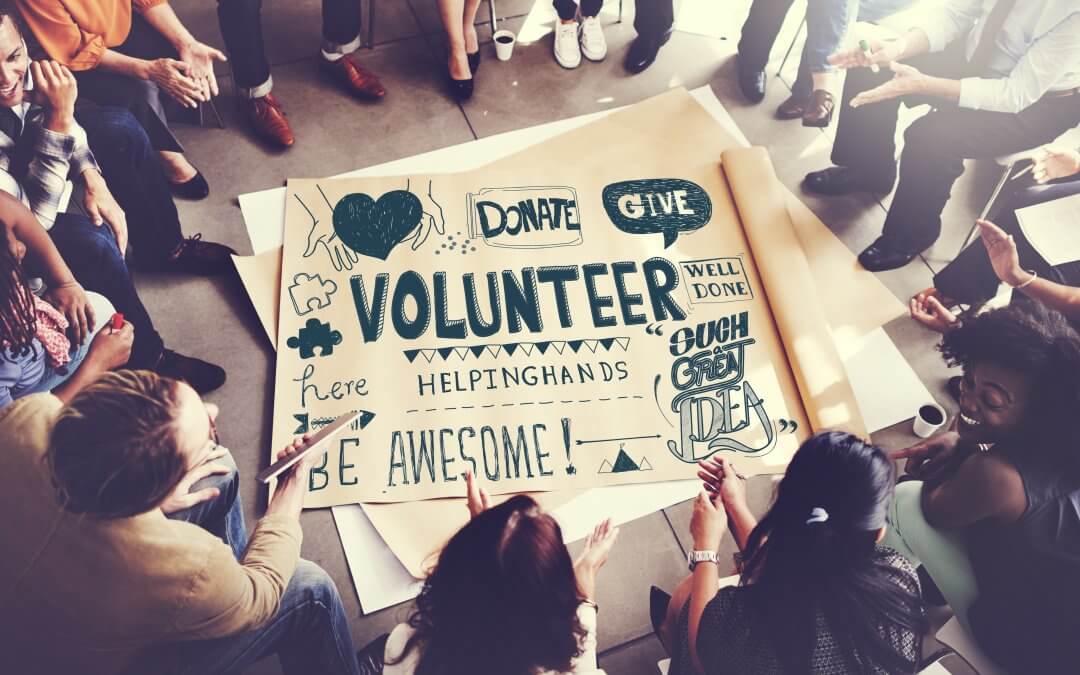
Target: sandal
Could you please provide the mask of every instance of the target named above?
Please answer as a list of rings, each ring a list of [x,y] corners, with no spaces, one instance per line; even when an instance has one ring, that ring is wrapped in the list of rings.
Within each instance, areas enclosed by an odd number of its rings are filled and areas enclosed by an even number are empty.
[[[831,122],[835,106],[835,99],[829,91],[823,90],[814,90],[806,104],[802,117],[803,126],[821,128],[828,127]]]

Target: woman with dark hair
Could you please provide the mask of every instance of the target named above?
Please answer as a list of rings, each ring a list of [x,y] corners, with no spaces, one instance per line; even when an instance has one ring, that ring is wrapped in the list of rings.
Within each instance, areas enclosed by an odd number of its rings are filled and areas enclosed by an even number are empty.
[[[607,519],[596,527],[579,558],[573,562],[565,546],[559,524],[529,497],[521,494],[489,509],[487,495],[477,487],[471,474],[467,478],[471,521],[450,539],[426,581],[407,624],[399,624],[390,635],[385,648],[385,675],[473,675],[477,673],[507,675],[540,675],[546,673],[603,675],[597,668],[595,580],[619,533]]]
[[[913,673],[917,670],[926,623],[914,568],[896,552],[880,546],[895,479],[894,465],[881,450],[846,433],[830,432],[814,435],[799,448],[778,487],[775,503],[759,523],[749,512],[742,480],[726,458],[703,461],[699,472],[707,491],[698,495],[691,523],[694,548],[688,556],[693,573],[678,587],[666,608],[654,598],[654,624],[673,658],[671,673],[676,674]],[[729,526],[740,549],[741,574],[737,584],[719,589],[716,555],[725,526]]]
[[[1076,610],[1080,605],[1080,432],[1074,420],[1080,407],[1080,337],[1062,315],[1036,302],[1027,301],[964,319],[943,337],[940,349],[948,365],[963,367],[960,391],[960,413],[953,429],[893,455],[907,461],[907,472],[919,480],[899,485],[888,543],[912,560],[923,564],[962,624],[972,632],[984,651],[1012,673],[1074,673],[1080,660]]]
[[[57,398],[66,401],[102,374],[127,362],[133,341],[133,328],[126,321],[121,329],[102,329],[113,314],[113,307],[106,298],[95,293],[86,293],[87,304],[97,323],[79,340],[65,315],[56,307],[32,292],[21,265],[28,248],[16,238],[10,226],[0,220],[0,409],[16,399],[33,393],[52,391]]]

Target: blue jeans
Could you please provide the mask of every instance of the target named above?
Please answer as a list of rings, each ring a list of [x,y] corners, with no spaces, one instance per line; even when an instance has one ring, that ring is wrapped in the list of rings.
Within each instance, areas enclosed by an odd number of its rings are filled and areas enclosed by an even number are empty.
[[[135,369],[153,369],[162,355],[163,343],[138,295],[126,263],[120,252],[114,235],[108,225],[96,226],[80,214],[60,213],[48,233],[75,277],[86,290],[97,292],[109,299],[115,307],[134,326],[134,343],[127,367]]]
[[[69,353],[71,361],[59,368],[53,368],[47,364],[41,380],[31,393],[49,392],[61,385],[74,374],[88,354],[91,343],[98,333],[106,326],[114,311],[112,304],[104,297],[99,294],[91,292],[88,296],[96,321],[94,329],[88,334],[82,345],[75,344],[73,340]]]
[[[806,13],[807,35],[800,61],[797,78],[792,87],[792,96],[805,97],[813,92],[812,74],[833,72],[835,68],[828,63],[827,58],[839,49],[859,5],[858,0],[808,0]]]
[[[334,675],[359,675],[359,669],[346,615],[335,583],[319,565],[301,559],[282,597],[276,617],[259,629],[216,639],[174,644],[164,648],[161,661],[155,660],[156,668],[163,661],[172,667],[167,672],[177,675],[207,675],[236,673],[276,652],[285,675],[305,675],[311,673]],[[216,486],[220,492],[218,497],[168,517],[194,523],[217,535],[231,547],[238,560],[242,559],[248,541],[241,504],[237,494],[238,476],[231,454],[219,461],[233,468],[229,474],[211,476],[193,486],[192,491]]]

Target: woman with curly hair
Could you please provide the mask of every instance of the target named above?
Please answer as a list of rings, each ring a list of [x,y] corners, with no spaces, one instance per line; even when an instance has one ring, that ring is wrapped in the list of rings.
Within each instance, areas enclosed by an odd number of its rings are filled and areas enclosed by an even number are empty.
[[[573,562],[564,544],[559,524],[529,497],[521,494],[489,509],[487,495],[476,486],[470,473],[467,480],[471,521],[449,540],[427,580],[407,623],[396,626],[385,646],[385,675],[472,675],[483,673],[506,675],[541,675],[546,674],[603,675],[597,668],[595,583],[596,574],[605,562],[619,532],[607,519],[598,525],[588,539],[583,553]]]
[[[1072,673],[1080,659],[1076,612],[1080,604],[1080,432],[1074,419],[1080,408],[1080,337],[1063,315],[1036,302],[1024,302],[963,319],[943,337],[940,349],[948,365],[964,368],[960,389],[960,412],[953,429],[893,455],[907,460],[907,473],[919,480],[899,484],[891,520],[893,525],[886,543],[925,567],[962,624],[972,632],[982,648],[1012,673]]]

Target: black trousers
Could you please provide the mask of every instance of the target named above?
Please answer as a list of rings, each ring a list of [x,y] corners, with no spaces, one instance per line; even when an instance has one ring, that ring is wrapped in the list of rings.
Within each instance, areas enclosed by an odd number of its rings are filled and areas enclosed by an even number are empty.
[[[636,0],[635,5],[636,9],[634,27],[639,36],[654,37],[659,37],[671,30],[674,22],[674,0]]]
[[[553,5],[560,19],[565,20],[570,20],[575,18],[578,8],[579,3],[574,0],[554,0]],[[580,5],[580,9],[582,17],[594,17],[598,15],[602,8],[603,4],[603,0],[581,0]]]
[[[1068,181],[1045,185],[1033,185],[1021,188],[1011,193],[997,212],[991,215],[992,221],[1013,236],[1017,246],[1021,268],[1038,273],[1039,277],[1065,285],[1080,286],[1080,261],[1052,267],[1033,249],[1021,230],[1015,211],[1021,208],[1080,194],[1080,177],[1074,177]],[[934,277],[934,284],[944,295],[966,304],[978,305],[993,297],[1000,283],[994,271],[984,245],[976,239]]]
[[[253,88],[267,81],[270,76],[270,66],[265,53],[261,16],[262,0],[218,0],[218,14],[220,28],[230,60],[237,86],[244,88]],[[361,0],[322,0],[322,30],[324,39],[335,44],[346,44],[354,40],[361,33]]]
[[[923,251],[935,242],[941,231],[941,213],[950,196],[952,185],[964,171],[963,159],[991,158],[1030,149],[1050,141],[1080,122],[1080,95],[1054,98],[1047,96],[1017,114],[965,109],[954,104],[914,97],[880,102],[853,109],[849,103],[857,94],[880,85],[891,79],[892,73],[886,69],[877,74],[865,67],[847,72],[832,159],[835,164],[856,169],[870,181],[890,186],[899,172],[899,181],[883,230],[883,245],[893,250],[914,253]],[[961,43],[956,43],[944,52],[912,58],[909,64],[927,74],[950,78],[963,77],[967,66]],[[905,132],[905,144],[898,168],[894,141],[900,102],[910,105],[930,103],[936,107],[913,123]]]
[[[154,83],[99,68],[75,73],[80,98],[85,98],[101,106],[116,106],[126,108],[134,115],[146,132],[154,149],[158,151],[182,152],[182,147],[169,129],[166,121],[165,96]],[[124,43],[114,49],[119,52],[135,58],[150,60],[161,58],[178,58],[178,54],[171,44],[155,29],[141,17],[136,14],[133,18],[131,31]]]

